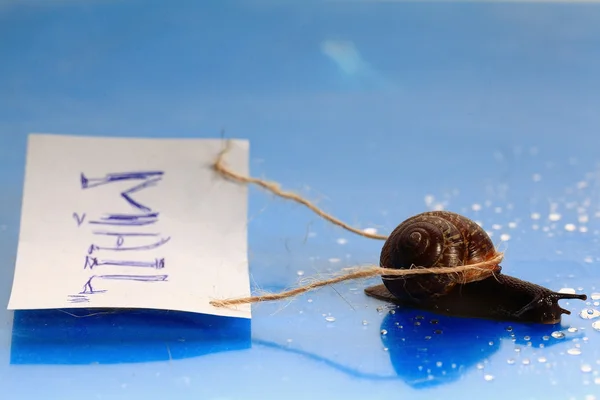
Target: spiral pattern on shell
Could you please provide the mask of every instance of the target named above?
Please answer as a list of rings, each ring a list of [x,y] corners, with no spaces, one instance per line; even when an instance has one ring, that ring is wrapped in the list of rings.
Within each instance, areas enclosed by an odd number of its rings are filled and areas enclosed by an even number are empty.
[[[385,242],[381,252],[380,263],[381,267],[400,269],[453,267],[478,263],[491,259],[496,253],[493,243],[485,231],[477,224],[464,216],[446,211],[431,211],[416,215],[406,220],[396,227]],[[458,283],[466,283],[485,278],[480,271],[469,271],[458,276],[454,274],[431,274],[403,277],[382,277],[387,289],[399,298],[416,301],[426,297],[444,294]],[[499,270],[499,265],[490,267]]]

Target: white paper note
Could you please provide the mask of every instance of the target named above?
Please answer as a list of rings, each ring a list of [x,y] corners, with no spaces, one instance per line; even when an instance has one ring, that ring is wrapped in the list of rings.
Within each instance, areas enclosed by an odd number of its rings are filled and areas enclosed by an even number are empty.
[[[211,167],[225,143],[218,139],[149,139],[88,137],[34,134],[29,137],[18,252],[9,309],[89,308],[93,307],[165,309],[250,318],[250,306],[240,306],[235,309],[213,307],[208,302],[213,299],[250,295],[247,255],[247,188],[218,176]],[[233,140],[225,159],[228,165],[243,174],[248,174],[248,141]]]

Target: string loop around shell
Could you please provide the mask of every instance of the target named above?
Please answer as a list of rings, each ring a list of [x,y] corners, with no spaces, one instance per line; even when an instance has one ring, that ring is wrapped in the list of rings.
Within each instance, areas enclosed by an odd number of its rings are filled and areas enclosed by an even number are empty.
[[[209,303],[216,307],[228,307],[237,305],[279,300],[297,296],[306,292],[345,281],[370,278],[377,276],[383,276],[387,279],[402,278],[425,274],[449,274],[452,284],[463,284],[488,278],[499,272],[500,266],[504,253],[497,251],[491,259],[482,262],[454,267],[428,268],[414,265],[408,269],[395,269],[372,265],[361,267],[347,268],[339,273],[332,274],[331,278],[319,280],[315,279],[310,283],[288,290],[277,293],[259,295],[255,296],[213,300]],[[282,190],[278,183],[242,175],[231,169],[225,163],[224,158],[229,149],[230,142],[226,140],[226,145],[213,165],[213,170],[226,179],[243,184],[254,184],[265,189],[278,196],[301,204],[331,223],[360,236],[373,239],[386,240],[388,236],[371,233],[355,228],[325,212],[308,200],[295,193]]]

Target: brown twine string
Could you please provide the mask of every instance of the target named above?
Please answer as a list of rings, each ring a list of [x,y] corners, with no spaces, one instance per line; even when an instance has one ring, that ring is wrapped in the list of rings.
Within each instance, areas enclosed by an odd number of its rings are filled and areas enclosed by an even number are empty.
[[[492,259],[483,262],[467,265],[448,268],[427,268],[395,269],[385,268],[374,266],[366,268],[361,268],[353,272],[346,273],[329,279],[321,280],[316,280],[308,284],[286,291],[278,293],[247,297],[211,301],[210,304],[217,307],[226,307],[234,305],[247,304],[268,301],[275,301],[296,296],[321,287],[330,285],[345,281],[372,277],[382,275],[400,277],[412,275],[431,274],[457,274],[451,278],[451,282],[456,283],[465,283],[464,274],[470,272],[477,271],[476,277],[468,280],[470,282],[487,278],[494,275],[495,269],[503,258],[503,253],[498,252]]]
[[[478,263],[454,267],[428,268],[414,266],[409,269],[393,269],[375,266],[364,268],[353,268],[354,271],[339,275],[329,279],[319,280],[313,278],[311,282],[293,289],[278,293],[238,298],[215,300],[210,301],[210,304],[216,307],[224,307],[268,301],[275,301],[293,297],[323,287],[346,281],[385,275],[387,280],[391,277],[403,277],[411,275],[432,274],[450,274],[450,284],[462,284],[487,278],[495,274],[503,257],[503,252],[497,252],[491,259]],[[262,187],[281,197],[292,200],[304,205],[326,220],[345,229],[364,237],[385,240],[387,236],[368,233],[352,227],[323,211],[307,200],[294,193],[281,190],[277,183],[242,175],[228,168],[224,162],[224,156],[229,149],[230,144],[228,140],[226,147],[222,150],[213,166],[214,170],[224,176],[240,183],[251,183]]]
[[[224,157],[231,143],[227,140],[226,148],[222,150],[213,166],[214,170],[227,178],[231,179],[240,183],[255,184],[270,191],[280,197],[294,201],[305,206],[326,220],[340,227],[361,236],[374,239],[384,240],[388,239],[386,235],[372,234],[353,227],[327,213],[319,208],[311,202],[292,192],[283,191],[278,183],[242,175],[232,170],[225,165],[224,161]]]

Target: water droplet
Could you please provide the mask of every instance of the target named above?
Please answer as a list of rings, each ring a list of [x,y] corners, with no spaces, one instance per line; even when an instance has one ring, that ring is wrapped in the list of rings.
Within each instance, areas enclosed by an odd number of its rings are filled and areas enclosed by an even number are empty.
[[[333,322],[337,319],[336,318],[332,316],[329,316],[325,317],[325,320],[328,322]]]
[[[600,377],[596,377],[594,380],[594,382],[596,385],[600,385]]]
[[[425,340],[429,340],[433,337],[429,336],[425,336],[424,338]]]
[[[511,365],[515,364],[515,359],[511,358],[509,358],[508,360],[507,358],[507,362],[510,366]]]
[[[567,353],[571,355],[579,355],[581,354],[581,350],[578,348],[571,348],[567,350]]]
[[[336,241],[337,243],[341,245],[345,245],[347,243],[347,239],[343,238],[338,238]]]
[[[442,330],[434,330],[434,334],[442,334],[443,333]]]
[[[568,327],[568,332],[573,333],[577,332],[579,330],[575,327],[570,327],[569,329]]]
[[[550,338],[550,336],[545,335],[541,338],[545,341],[548,341]]]
[[[541,356],[538,358],[538,362],[543,363],[545,363],[547,360],[547,358],[543,356]]]
[[[535,220],[539,220],[541,218],[541,214],[536,212],[532,213],[531,214],[531,219]]]
[[[389,314],[393,314],[392,315],[396,313],[397,312],[393,309],[392,308],[389,312]]]
[[[515,222],[509,222],[508,225],[508,227],[513,229],[517,227],[517,223]]]
[[[549,220],[555,222],[560,220],[561,218],[561,214],[557,213],[550,213],[549,216]]]
[[[308,301],[307,302],[311,303],[314,301],[312,300],[314,299],[310,298],[306,300]]]
[[[478,363],[476,366],[476,368],[480,370],[484,369],[484,365],[482,363]]]
[[[364,231],[363,232],[367,234],[371,234],[373,235],[377,233],[377,229],[375,228],[366,228],[362,230]]]
[[[367,320],[363,320],[362,323],[363,327],[364,326],[368,325],[368,321]]]
[[[561,293],[570,294],[576,294],[576,292],[574,288],[562,288],[557,292]]]
[[[339,258],[330,258],[327,260],[331,263],[337,263],[341,261],[341,259]]]
[[[489,346],[493,346],[494,342],[493,341],[489,341],[488,344]]]
[[[475,211],[479,211],[483,208],[482,207],[480,204],[476,203],[472,205],[472,210]]]
[[[583,214],[578,217],[578,222],[582,223],[586,223],[590,220],[589,219],[588,215]]]
[[[532,179],[534,182],[538,182],[542,179],[541,174],[536,173],[532,175]]]
[[[600,293],[596,292],[595,292],[591,294],[591,299],[594,300],[600,300]]]
[[[442,367],[442,365],[443,365],[441,361],[437,361],[436,364],[437,367]]]
[[[387,335],[388,331],[384,329],[383,329],[380,331],[381,335]]]
[[[493,224],[492,227],[492,229],[499,230],[502,228],[502,225],[498,224]]]
[[[555,331],[551,333],[551,336],[556,339],[561,339],[565,338],[565,334],[563,332],[557,331]]]
[[[306,273],[302,270],[298,270],[297,273],[298,276],[302,276]]]
[[[531,339],[531,337],[529,336],[524,336],[524,340],[526,341],[530,341]]]
[[[564,229],[570,232],[574,231],[578,228],[574,225],[575,224],[569,223],[564,226]]]
[[[528,365],[530,364],[530,360],[526,358],[522,360],[522,364],[524,365]]]
[[[484,374],[484,379],[487,381],[492,381],[494,378],[494,376],[490,374],[486,374],[485,376]]]
[[[384,351],[386,352],[390,350],[386,347],[384,347],[383,350]]]
[[[500,239],[502,241],[509,241],[511,238],[510,234],[504,233],[505,234],[501,234]]]
[[[518,353],[521,351],[521,348],[519,347],[517,347],[513,350]]]
[[[598,331],[600,331],[600,321],[595,321],[597,322],[592,323],[592,328]]]
[[[416,318],[415,319],[419,320],[423,320],[424,318],[424,316],[418,315],[414,317]]]
[[[429,322],[432,324],[437,324],[440,322],[436,319],[433,319]]]
[[[579,314],[579,316],[583,319],[594,319],[600,317],[600,311],[593,309],[589,308],[591,309],[583,309]]]
[[[506,326],[506,331],[511,332],[513,330],[512,326],[508,326],[507,328]]]
[[[588,364],[582,364],[580,368],[581,371],[585,373],[588,373],[592,371],[592,366]]]
[[[421,325],[421,322],[417,321],[413,323],[415,324],[413,325],[417,326]]]

